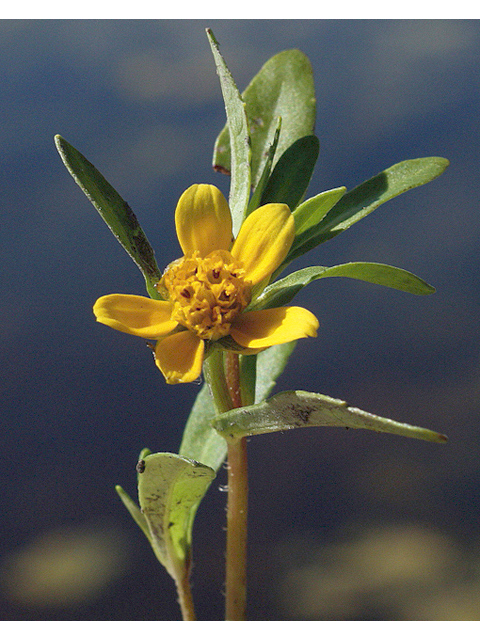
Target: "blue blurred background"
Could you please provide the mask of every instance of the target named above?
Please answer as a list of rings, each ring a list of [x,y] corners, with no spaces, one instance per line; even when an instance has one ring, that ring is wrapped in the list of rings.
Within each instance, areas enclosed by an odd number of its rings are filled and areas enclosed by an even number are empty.
[[[59,133],[92,161],[133,208],[155,249],[160,268],[179,256],[172,215],[179,195],[193,182],[213,182],[228,194],[228,178],[211,171],[212,144],[225,119],[220,89],[204,29],[211,26],[241,91],[266,60],[282,49],[299,48],[310,57],[315,74],[320,158],[307,196],[344,184],[349,189],[402,159],[434,155],[447,157],[452,164],[443,176],[392,201],[336,239],[317,248],[296,265],[330,265],[357,260],[384,262],[411,270],[438,288],[434,296],[418,297],[349,280],[332,279],[313,284],[295,300],[315,312],[320,322],[319,339],[301,341],[276,389],[303,389],[328,394],[368,411],[446,433],[451,440],[444,446],[363,431],[315,428],[253,438],[250,442],[249,618],[253,620],[480,619],[479,206],[479,95],[480,23],[474,20],[413,20],[207,20],[5,20],[0,22],[1,90],[1,395],[2,399],[0,617],[5,620],[175,620],[180,618],[173,585],[113,490],[117,482],[135,496],[135,464],[140,448],[176,452],[198,385],[167,386],[142,341],[96,324],[90,307],[100,295],[116,292],[144,294],[143,278],[66,171],[54,147],[53,136]],[[215,484],[200,507],[195,526],[193,588],[200,620],[223,618],[224,495]]]

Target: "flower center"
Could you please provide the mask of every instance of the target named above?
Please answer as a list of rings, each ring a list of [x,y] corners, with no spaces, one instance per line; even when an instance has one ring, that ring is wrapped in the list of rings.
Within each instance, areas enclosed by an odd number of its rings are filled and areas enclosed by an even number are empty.
[[[218,250],[212,252],[202,259],[197,251],[170,264],[165,271],[158,287],[165,289],[169,298],[174,304],[172,319],[193,332],[200,338],[215,341],[229,334],[232,321],[250,303],[250,283],[243,278],[245,273],[241,263],[237,262],[228,251]]]

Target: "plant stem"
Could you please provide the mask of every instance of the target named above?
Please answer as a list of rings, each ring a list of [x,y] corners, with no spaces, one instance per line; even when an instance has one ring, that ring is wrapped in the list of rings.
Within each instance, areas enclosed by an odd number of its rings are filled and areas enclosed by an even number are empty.
[[[246,586],[247,530],[248,484],[247,443],[246,438],[232,440],[227,443],[228,451],[228,489],[227,512],[226,580],[226,620],[245,620],[246,606]],[[233,408],[238,408],[242,406],[242,388],[240,378],[240,370],[238,353],[227,352],[225,356],[225,376],[228,390]]]
[[[217,413],[222,413],[228,411],[233,408],[231,397],[227,384],[225,371],[223,351],[219,349],[213,351],[204,362],[204,375],[213,397],[215,408]]]
[[[178,601],[180,605],[183,621],[195,621],[196,619],[188,572],[186,572],[180,577],[175,580],[178,597]]]
[[[246,604],[246,568],[247,546],[247,516],[248,498],[247,443],[246,438],[232,440],[228,445],[228,487],[227,520],[226,571],[226,620],[235,621],[245,620]]]
[[[246,575],[248,484],[247,443],[245,438],[231,440],[227,441],[227,456],[228,478],[227,511],[226,574],[226,620],[245,620],[246,604]],[[243,389],[241,381],[241,370],[238,353],[217,351],[213,352],[205,362],[204,369],[206,379],[212,392],[217,412],[221,413],[242,406],[255,392],[250,389]]]
[[[243,405],[242,400],[240,377],[240,371],[239,358],[238,354],[231,352],[226,352],[224,362],[225,360],[225,377],[228,391],[231,401],[232,408],[238,408]]]

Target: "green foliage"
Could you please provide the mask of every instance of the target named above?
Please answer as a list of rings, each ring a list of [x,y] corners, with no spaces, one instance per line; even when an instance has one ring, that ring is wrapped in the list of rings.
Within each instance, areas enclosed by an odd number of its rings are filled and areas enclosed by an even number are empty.
[[[182,442],[179,451],[180,455],[196,460],[218,471],[225,459],[227,451],[225,441],[212,426],[212,422],[217,412],[207,384],[204,385],[197,396],[184,429]],[[275,346],[255,356],[246,356],[254,361],[256,372],[255,401],[259,402],[268,397],[275,385],[276,381],[283,371],[295,346],[295,342]]]
[[[363,429],[415,438],[438,443],[447,442],[446,436],[429,430],[388,419],[349,406],[345,401],[334,399],[324,395],[302,391],[287,391],[278,394],[267,400],[253,406],[235,409],[217,416],[214,420],[214,426],[224,438],[238,438],[304,427],[318,427],[325,426]]]
[[[263,168],[262,174],[254,190],[247,209],[247,215],[252,212],[260,206],[263,193],[268,182],[272,171],[273,163],[281,131],[281,119],[279,116],[277,125],[272,142],[268,148],[265,161]]]
[[[117,239],[137,265],[144,276],[148,293],[153,298],[160,297],[153,285],[159,280],[161,275],[155,259],[154,252],[130,206],[121,197],[96,168],[78,151],[59,135],[55,135],[55,143],[58,151],[68,171],[96,209]]]
[[[345,194],[315,226],[311,225],[307,231],[297,232],[298,236],[287,257],[286,264],[322,243],[331,239],[369,214],[382,204],[408,190],[425,184],[442,174],[449,164],[447,159],[436,157],[429,157],[403,161],[394,165]]]
[[[116,485],[115,489],[120,498],[130,514],[136,523],[140,528],[148,539],[151,544],[152,541],[147,522],[144,516],[140,510],[138,506],[120,485]]]
[[[273,139],[279,116],[282,120],[282,131],[276,154],[277,160],[297,139],[313,134],[316,110],[315,93],[312,68],[308,59],[301,51],[293,49],[281,52],[267,61],[242,94],[246,106],[251,142],[252,156],[251,160],[252,184],[254,188],[260,179],[270,144]],[[231,164],[231,143],[227,126],[217,137],[214,149],[213,164],[216,169],[230,174]]]
[[[211,30],[207,29],[207,35],[212,51],[220,81],[227,117],[227,129],[231,150],[231,156],[230,169],[231,177],[229,202],[232,215],[234,233],[237,233],[245,216],[250,195],[251,175],[249,133],[245,106],[229,70],[219,50],[218,44]]]
[[[346,191],[346,187],[338,187],[318,194],[304,202],[293,211],[295,221],[296,235],[291,251],[293,251],[297,245],[301,245],[305,236],[310,230],[314,230],[321,221],[335,204],[342,198]]]
[[[257,362],[255,396],[255,403],[263,401],[269,396],[276,384],[278,378],[284,370],[293,351],[296,345],[296,341],[284,344],[276,345],[260,353],[256,356]]]
[[[208,385],[205,383],[197,396],[193,405],[183,433],[183,437],[179,451],[180,455],[188,457],[207,465],[216,471],[220,468],[225,459],[227,451],[226,443],[211,426],[211,422],[216,413],[214,403]]]
[[[331,267],[317,266],[307,267],[291,274],[282,279],[277,281],[266,287],[252,305],[252,309],[272,308],[287,305],[302,288],[316,280],[327,277],[344,277],[351,278],[374,284],[381,285],[417,295],[426,295],[436,292],[433,287],[417,276],[405,270],[385,264],[361,262],[355,262],[338,265]]]
[[[274,202],[285,203],[293,211],[302,200],[309,184],[319,153],[319,142],[317,136],[310,135],[298,139],[289,147],[285,151],[278,161],[262,193],[260,205]]]
[[[154,453],[143,458],[143,467],[138,476],[138,485],[139,503],[148,528],[150,542],[157,558],[176,580],[190,569],[193,521],[200,501],[216,474],[211,468],[189,459],[172,453]]]
[[[115,489],[120,498],[134,520],[146,536],[150,543],[152,542],[150,533],[146,519],[136,503],[132,499],[124,490],[121,486],[116,485]],[[137,466],[137,481],[139,476],[139,472],[143,467],[143,460],[152,453],[148,448],[144,448],[140,453]]]

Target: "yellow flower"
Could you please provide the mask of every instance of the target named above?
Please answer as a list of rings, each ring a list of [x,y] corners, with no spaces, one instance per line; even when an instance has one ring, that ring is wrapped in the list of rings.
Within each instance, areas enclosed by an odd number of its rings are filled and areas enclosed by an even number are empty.
[[[176,231],[184,256],[169,265],[156,286],[162,301],[134,295],[114,294],[100,297],[92,308],[98,321],[120,331],[156,341],[155,361],[168,383],[192,382],[199,377],[207,347],[217,340],[222,348],[254,353],[275,345],[310,336],[315,338],[318,325],[316,317],[306,309],[299,307],[286,307],[248,311],[253,287],[266,282],[285,259],[295,236],[295,222],[289,208],[286,204],[267,204],[252,212],[246,219],[232,245],[232,219],[227,201],[215,185],[191,185],[181,196],[175,212]]]

